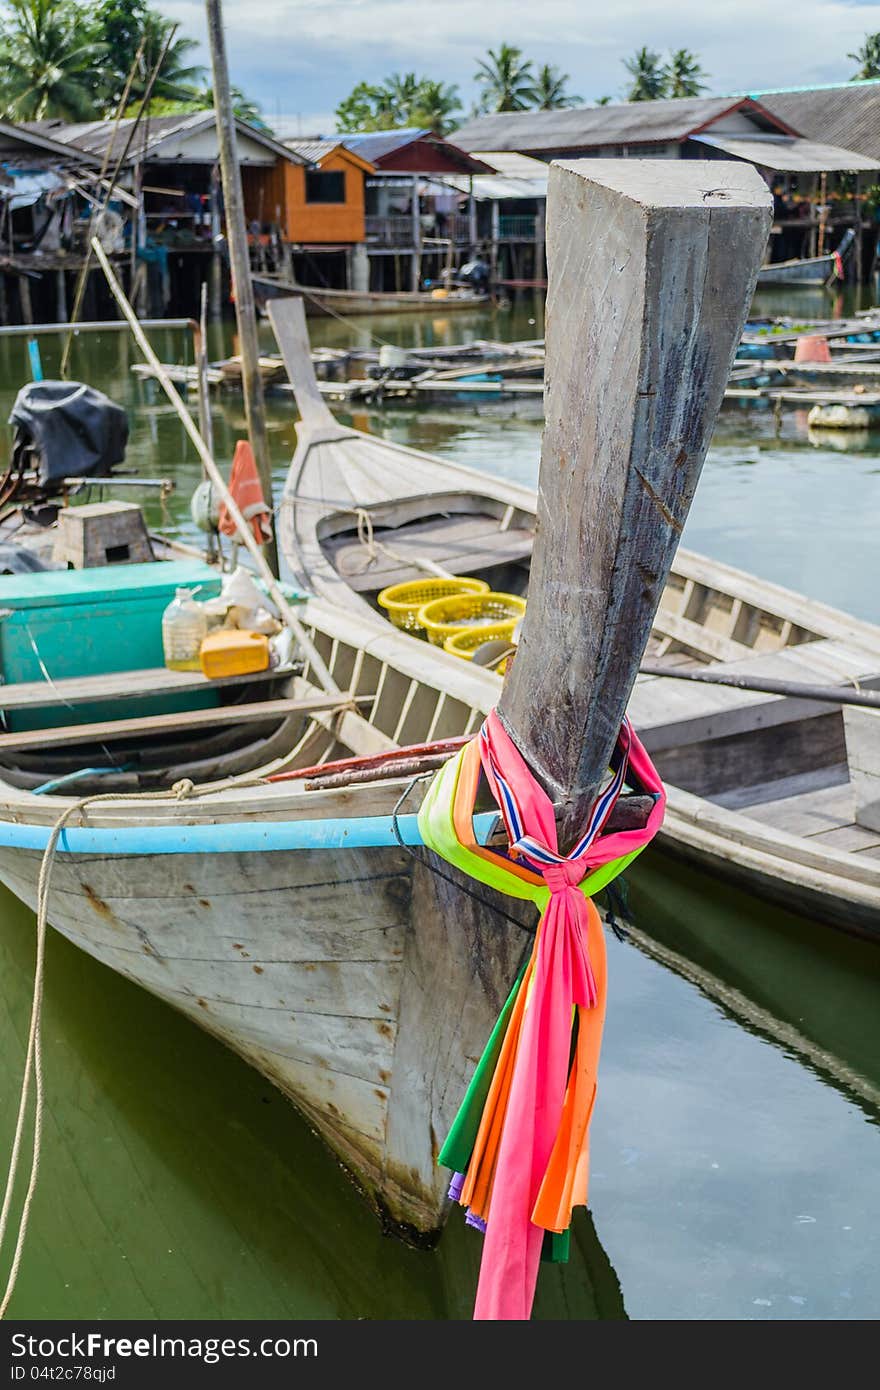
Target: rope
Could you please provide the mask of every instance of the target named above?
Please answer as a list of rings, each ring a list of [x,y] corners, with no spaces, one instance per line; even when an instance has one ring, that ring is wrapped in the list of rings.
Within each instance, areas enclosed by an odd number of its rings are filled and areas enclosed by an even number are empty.
[[[15,1183],[19,1169],[26,1114],[33,1080],[34,1104],[31,1162],[27,1188],[20,1213],[13,1257],[0,1307],[0,1321],[5,1317],[17,1282],[40,1166],[43,1126],[44,1089],[41,1029],[50,882],[59,839],[70,817],[94,803],[123,800],[157,800],[172,797],[181,800],[208,794],[231,784],[248,785],[247,779],[227,778],[224,782],[200,789],[196,788],[190,779],[181,779],[168,790],[139,793],[104,793],[92,795],[71,803],[54,822],[41,863],[37,890],[35,972],[27,1047],[18,1112],[0,1220],[0,1251],[5,1241]],[[256,784],[264,779],[250,779]]]
[[[119,799],[118,792],[93,795],[70,804],[54,822],[41,863],[37,896],[35,973],[26,1056],[17,1118],[0,1220],[0,1250],[4,1243],[19,1165],[32,1079],[34,1088],[34,1105],[32,1151],[28,1184],[21,1210],[12,1262],[0,1308],[0,1319],[5,1317],[18,1277],[31,1210],[39,1173],[43,1126],[43,1075],[41,1030],[49,892],[52,869],[60,836],[69,818],[76,812],[95,802]],[[180,798],[190,794],[193,784],[184,780],[171,790]],[[149,797],[157,797],[158,793],[145,793]]]
[[[372,517],[367,509],[360,505],[356,505],[351,508],[355,513],[357,522],[357,534],[359,543],[367,550],[369,564],[375,564],[379,551],[394,561],[423,570],[440,579],[450,579],[454,577],[447,570],[431,561],[416,555],[404,555],[385,544],[375,539]]]

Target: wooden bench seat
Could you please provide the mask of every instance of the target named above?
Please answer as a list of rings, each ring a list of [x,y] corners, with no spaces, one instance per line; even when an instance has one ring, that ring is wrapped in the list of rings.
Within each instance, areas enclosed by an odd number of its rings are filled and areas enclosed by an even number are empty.
[[[68,706],[88,703],[100,700],[122,700],[153,695],[187,693],[269,680],[286,674],[272,669],[256,673],[209,679],[199,671],[178,671],[158,667],[47,681],[0,685],[0,709],[7,711],[37,708],[62,704]]]
[[[344,707],[353,703],[351,695],[342,692],[337,694],[320,694],[301,698],[272,700],[168,714],[38,729],[0,735],[0,754],[16,750],[37,747],[55,748],[87,743],[104,743],[129,737],[133,738],[207,730],[239,724],[285,718],[295,714],[311,715]],[[374,696],[359,697],[360,701],[372,700]]]

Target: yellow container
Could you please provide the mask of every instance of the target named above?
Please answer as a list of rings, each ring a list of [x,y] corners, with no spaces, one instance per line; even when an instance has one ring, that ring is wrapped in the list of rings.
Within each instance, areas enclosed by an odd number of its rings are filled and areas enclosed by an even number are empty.
[[[526,601],[517,596],[501,592],[488,591],[480,594],[467,594],[438,599],[425,604],[418,612],[418,621],[424,627],[430,642],[443,646],[447,638],[454,636],[463,629],[479,630],[481,638],[488,628],[505,627],[510,635],[525,612]]]
[[[209,678],[218,678],[255,673],[268,669],[269,664],[269,645],[267,636],[257,632],[234,629],[222,629],[208,634],[202,641],[199,658],[202,672]]]
[[[495,640],[508,640],[513,647],[512,636],[516,621],[462,628],[444,640],[443,647],[446,652],[468,661],[472,660],[476,649],[484,643]],[[499,674],[504,674],[507,662],[506,656],[499,665],[493,668]]]
[[[378,602],[387,612],[390,619],[395,626],[408,631],[417,631],[421,626],[418,616],[420,608],[432,600],[459,594],[476,594],[489,592],[489,585],[483,580],[464,577],[437,578],[426,577],[421,579],[391,586],[384,589],[378,594]]]

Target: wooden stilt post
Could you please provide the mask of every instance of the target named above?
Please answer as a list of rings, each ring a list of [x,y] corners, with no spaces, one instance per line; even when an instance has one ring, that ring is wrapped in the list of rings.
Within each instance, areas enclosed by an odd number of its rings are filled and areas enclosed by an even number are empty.
[[[419,180],[418,175],[413,175],[412,180],[411,224],[412,228],[411,288],[415,293],[420,289],[422,243],[420,209]]]
[[[569,848],[583,828],[608,764],[705,456],[754,289],[771,221],[771,196],[757,169],[743,162],[588,159],[551,165],[547,246],[551,275],[548,311],[545,418],[536,532],[545,539],[533,557],[529,603],[516,659],[506,679],[499,706],[502,719],[556,804],[562,842]]]
[[[235,118],[233,112],[220,0],[206,0],[206,4],[224,199],[226,228],[232,274],[240,352],[242,360],[242,382],[248,433],[265,498],[271,507],[273,497],[271,469],[262,382],[259,367],[259,351],[256,316],[249,258],[240,167],[238,162]],[[266,559],[273,573],[278,574],[277,544],[274,537],[265,547]]]

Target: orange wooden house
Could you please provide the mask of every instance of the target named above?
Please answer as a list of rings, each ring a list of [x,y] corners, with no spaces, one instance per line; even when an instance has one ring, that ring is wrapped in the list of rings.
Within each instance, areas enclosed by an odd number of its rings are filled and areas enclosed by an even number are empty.
[[[292,247],[297,271],[308,272],[308,263],[320,257],[319,281],[350,283],[354,249],[365,247],[365,176],[374,172],[373,164],[346,148],[338,138],[325,139],[284,141],[290,158],[277,161],[272,169],[242,169],[247,217],[267,230],[269,226],[280,227],[282,238]],[[303,283],[314,283],[315,275],[306,273]]]

